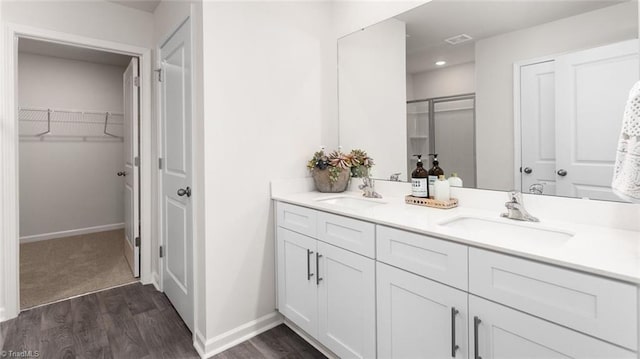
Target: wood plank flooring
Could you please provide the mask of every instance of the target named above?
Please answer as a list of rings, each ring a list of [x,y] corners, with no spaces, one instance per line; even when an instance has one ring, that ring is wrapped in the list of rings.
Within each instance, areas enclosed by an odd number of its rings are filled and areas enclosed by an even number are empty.
[[[107,359],[196,358],[200,358],[192,345],[192,335],[164,294],[155,290],[153,286],[136,283],[24,311],[15,319],[0,324],[0,333],[4,333],[4,343],[1,350],[14,352],[29,351],[38,351],[41,358],[100,358]]]
[[[200,358],[192,345],[192,335],[164,294],[155,290],[153,286],[136,283],[24,311],[15,319],[0,323],[0,351],[12,351],[16,353],[24,351],[39,351],[39,358],[50,358],[151,359],[160,358],[181,359]],[[246,359],[253,358],[286,359],[302,358],[317,359],[326,357],[287,327],[281,325],[214,356],[215,359]]]

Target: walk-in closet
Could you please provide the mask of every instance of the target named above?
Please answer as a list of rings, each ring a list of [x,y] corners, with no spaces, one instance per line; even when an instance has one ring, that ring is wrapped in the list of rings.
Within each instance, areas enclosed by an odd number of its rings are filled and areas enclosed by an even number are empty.
[[[125,217],[131,213],[132,191],[127,190],[126,158],[130,148],[137,146],[138,139],[129,130],[137,125],[130,113],[138,108],[126,100],[127,89],[126,72],[138,63],[129,56],[24,38],[20,38],[18,55],[19,157],[20,302],[23,309],[135,281],[135,272],[126,257]]]

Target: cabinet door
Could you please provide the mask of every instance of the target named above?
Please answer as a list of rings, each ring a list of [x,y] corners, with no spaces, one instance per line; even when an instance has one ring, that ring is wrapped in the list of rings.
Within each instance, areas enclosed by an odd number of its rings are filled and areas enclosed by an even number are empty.
[[[467,358],[468,353],[467,302],[467,293],[455,289],[396,268],[377,262],[377,275],[378,353],[380,358]]]
[[[318,310],[319,341],[340,357],[345,358],[375,358],[375,265],[373,260],[319,241],[318,242],[319,263]]]
[[[495,359],[542,358],[546,359],[563,358],[604,358],[608,359],[617,358],[636,358],[635,352],[630,351],[569,329],[483,299],[469,295],[470,358]]]
[[[315,260],[316,240],[278,226],[277,233],[278,299],[278,308],[281,313],[309,334],[313,336],[317,335],[317,287],[315,277]]]

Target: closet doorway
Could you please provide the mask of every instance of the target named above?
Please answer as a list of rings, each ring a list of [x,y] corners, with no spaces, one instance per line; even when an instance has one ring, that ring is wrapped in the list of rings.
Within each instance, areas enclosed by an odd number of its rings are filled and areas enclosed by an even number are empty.
[[[137,57],[21,37],[18,43],[17,69],[18,134],[20,267],[20,308],[24,309],[91,292],[137,281],[140,274],[139,109],[139,66]]]

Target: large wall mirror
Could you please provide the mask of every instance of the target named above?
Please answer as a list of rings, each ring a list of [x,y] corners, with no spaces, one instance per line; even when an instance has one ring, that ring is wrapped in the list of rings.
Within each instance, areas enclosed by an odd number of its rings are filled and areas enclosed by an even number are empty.
[[[553,195],[609,200],[619,200],[610,190],[617,144],[628,92],[640,76],[637,1],[562,0],[548,1],[511,0],[497,1],[471,0],[434,0],[407,12],[344,37],[338,40],[340,145],[346,149],[363,148],[377,161],[371,173],[372,178],[408,180],[416,162],[414,154],[422,154],[426,169],[431,167],[430,153],[435,153],[447,176],[455,172],[462,178],[464,187],[501,190],[515,189]]]

